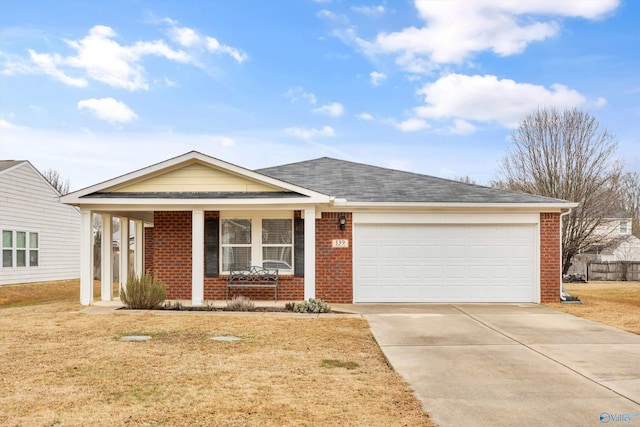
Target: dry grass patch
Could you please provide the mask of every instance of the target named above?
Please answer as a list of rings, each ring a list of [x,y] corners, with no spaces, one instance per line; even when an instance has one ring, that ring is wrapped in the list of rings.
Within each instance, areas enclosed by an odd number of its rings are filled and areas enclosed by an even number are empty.
[[[584,304],[546,304],[549,306],[565,312],[635,333],[640,335],[640,282],[600,282],[593,281],[586,283],[568,283],[564,285],[566,290],[572,295],[577,296]]]
[[[57,301],[68,300],[79,301],[79,279],[65,280],[48,282],[7,285],[0,286],[0,307],[13,307],[38,304]],[[100,281],[94,281],[94,297],[100,297]],[[114,283],[114,296],[118,296],[119,285]]]
[[[0,308],[0,329],[2,333],[0,352],[0,425],[177,425],[261,426],[266,425],[301,425],[433,426],[412,392],[398,374],[389,368],[364,319],[332,317],[323,318],[231,315],[219,313],[118,312],[106,315],[84,314],[76,301],[61,301],[25,307]],[[146,342],[122,342],[124,335],[150,335],[152,339]],[[235,343],[212,341],[214,336],[234,336],[242,339]]]

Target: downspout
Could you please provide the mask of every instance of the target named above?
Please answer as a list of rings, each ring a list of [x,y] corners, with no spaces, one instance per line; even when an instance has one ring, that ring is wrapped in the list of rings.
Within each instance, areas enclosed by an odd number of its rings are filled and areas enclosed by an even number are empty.
[[[562,233],[563,227],[563,217],[571,212],[573,208],[569,208],[566,212],[562,212],[560,215],[560,250],[561,262],[562,264],[563,237]],[[565,294],[565,292],[563,286],[562,266],[561,264],[560,278],[560,297],[561,301],[565,301],[567,300]]]

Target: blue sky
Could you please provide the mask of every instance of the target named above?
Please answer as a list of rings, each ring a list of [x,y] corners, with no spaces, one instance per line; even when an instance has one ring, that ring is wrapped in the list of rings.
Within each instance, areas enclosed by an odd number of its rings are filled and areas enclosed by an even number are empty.
[[[72,191],[193,150],[251,169],[327,156],[449,178],[468,176],[484,185],[494,178],[500,161],[511,144],[508,137],[523,118],[540,107],[579,108],[593,114],[619,141],[618,156],[630,171],[640,171],[640,2],[628,0],[482,0],[368,1],[324,0],[232,1],[60,0],[54,1],[0,0],[0,159],[27,159],[40,169],[54,168],[71,181]]]

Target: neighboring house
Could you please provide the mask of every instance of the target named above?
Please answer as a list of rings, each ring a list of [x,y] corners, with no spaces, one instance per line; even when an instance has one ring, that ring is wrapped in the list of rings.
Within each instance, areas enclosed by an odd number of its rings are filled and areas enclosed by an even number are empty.
[[[80,277],[80,212],[75,208],[59,202],[60,193],[27,161],[0,160],[0,232],[2,233],[0,275],[0,285],[57,280],[76,279]]]
[[[597,228],[594,232],[593,244],[572,258],[572,263],[568,271],[570,275],[578,276],[582,278],[588,278],[590,275],[588,271],[590,262],[618,262],[623,261],[640,262],[640,239],[632,235],[632,215],[622,211],[609,214]]]
[[[619,238],[620,237],[624,237],[632,235],[632,225],[633,215],[623,211],[617,211],[619,212],[612,213],[606,216],[598,227],[594,231],[594,239],[598,241],[597,245],[606,245],[611,241]]]
[[[312,297],[335,303],[392,302],[547,302],[560,300],[561,278],[560,215],[577,205],[560,200],[462,183],[413,173],[328,158],[324,158],[252,171],[197,152],[191,152],[64,196],[62,201],[82,209],[82,245],[81,304],[92,304],[90,264],[92,216],[96,211],[105,216],[102,224],[109,224],[112,215],[135,221],[135,244],[143,249],[144,266],[136,264],[135,271],[149,271],[167,284],[169,299],[190,299],[194,305],[225,298],[228,272],[251,265],[280,267],[280,299],[299,300]],[[240,292],[254,299],[273,299],[272,289]],[[103,286],[102,300],[111,300],[111,288]],[[109,253],[110,243],[103,244],[104,253]],[[103,284],[110,283],[111,276],[102,277]]]
[[[612,240],[607,244],[601,247],[592,249],[595,253],[597,261],[605,261],[609,262],[624,261],[640,261],[640,239],[630,234],[624,236],[620,236]]]

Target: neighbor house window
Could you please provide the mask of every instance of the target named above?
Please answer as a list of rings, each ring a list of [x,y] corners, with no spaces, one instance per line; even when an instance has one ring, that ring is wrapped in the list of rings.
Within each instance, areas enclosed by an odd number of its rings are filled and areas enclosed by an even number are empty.
[[[243,218],[221,218],[220,225],[221,269],[223,273],[239,270],[244,270],[251,266],[258,266],[270,269],[278,269],[280,273],[293,273],[293,218],[265,218],[258,214]]]
[[[628,225],[628,221],[621,221],[620,224],[619,231],[621,234],[625,234],[629,233]]]
[[[7,230],[2,230],[2,267],[13,267],[13,231]]]
[[[29,266],[33,267],[39,265],[39,234],[30,232],[29,235]]]
[[[38,233],[24,231],[2,230],[2,267],[35,267],[39,265],[39,237]]]

